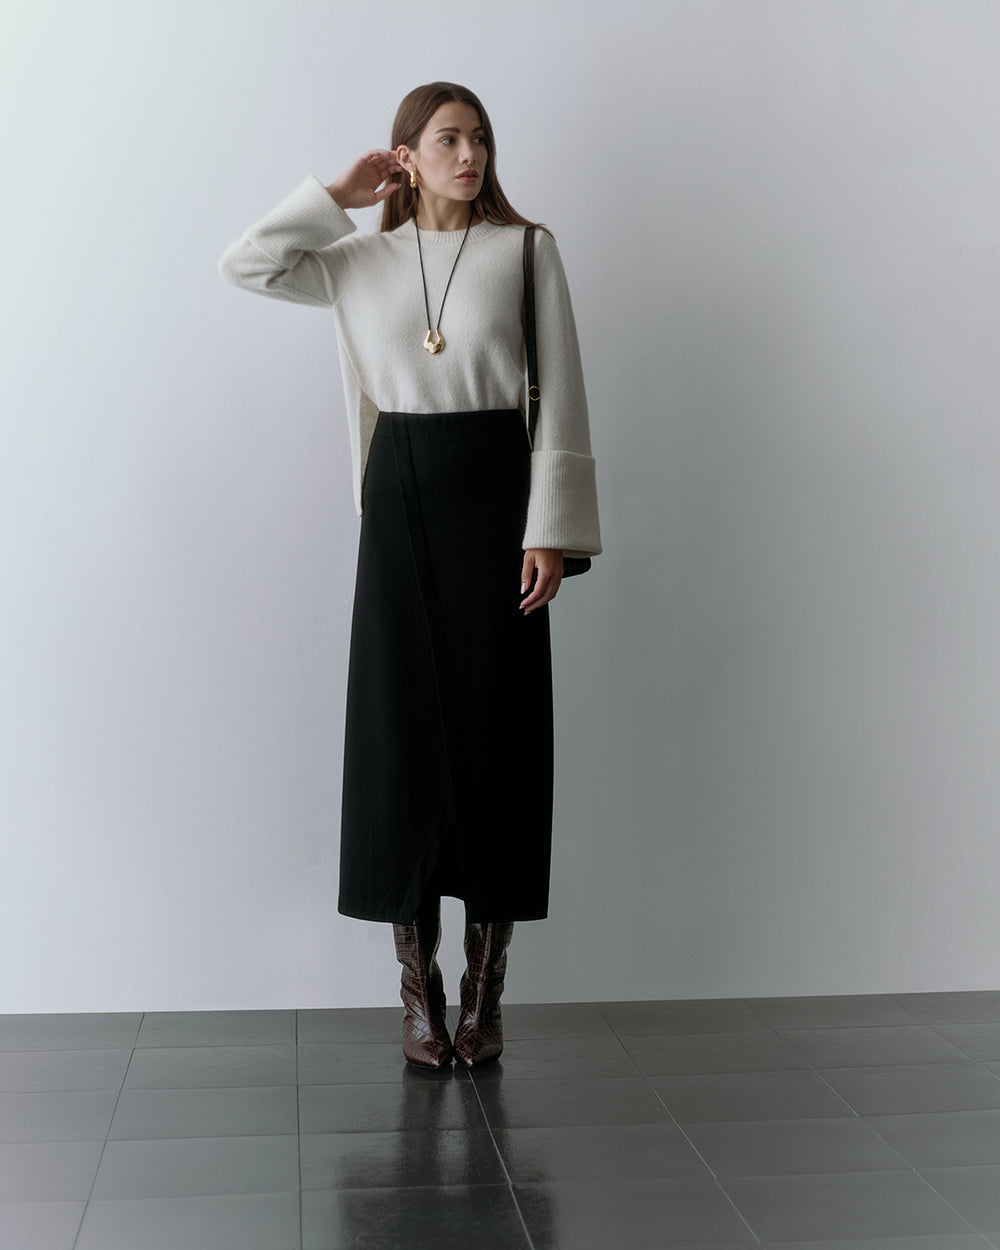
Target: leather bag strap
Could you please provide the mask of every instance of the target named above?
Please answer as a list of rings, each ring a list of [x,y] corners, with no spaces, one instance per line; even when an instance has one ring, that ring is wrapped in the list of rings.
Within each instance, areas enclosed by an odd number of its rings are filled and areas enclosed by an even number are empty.
[[[530,225],[525,228],[523,256],[524,278],[524,320],[528,382],[528,402],[527,425],[530,445],[533,449],[540,402],[540,391],[538,385],[535,303],[534,258],[534,241],[535,227]],[[591,557],[564,556],[563,579],[587,572],[591,567]]]
[[[535,227],[529,224],[524,231],[523,263],[524,273],[524,319],[528,382],[528,405],[527,422],[529,441],[533,448],[538,417],[540,396],[538,385],[538,372],[535,309],[534,258],[534,241]]]

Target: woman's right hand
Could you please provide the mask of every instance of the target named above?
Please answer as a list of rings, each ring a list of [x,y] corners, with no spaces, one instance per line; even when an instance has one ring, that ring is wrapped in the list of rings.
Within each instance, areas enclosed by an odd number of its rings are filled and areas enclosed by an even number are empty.
[[[402,184],[398,181],[389,181],[397,172],[406,172],[392,151],[376,149],[366,153],[356,161],[338,178],[326,187],[327,191],[342,209],[370,207],[384,200]]]

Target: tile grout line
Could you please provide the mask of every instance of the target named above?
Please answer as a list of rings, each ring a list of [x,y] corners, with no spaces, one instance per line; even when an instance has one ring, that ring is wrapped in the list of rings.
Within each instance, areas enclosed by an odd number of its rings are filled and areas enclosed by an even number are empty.
[[[923,1185],[928,1189],[961,1219],[967,1224],[977,1238],[981,1238],[984,1246],[991,1246],[1000,1250],[1000,1240],[995,1232],[991,1235],[974,1228],[968,1220],[948,1202],[946,1198],[935,1189],[932,1183],[919,1173],[919,1165],[909,1163],[890,1142],[886,1140],[870,1122],[867,1114],[856,1111],[843,1095],[833,1087],[807,1057],[799,1052],[797,1045],[781,1036],[779,1026],[771,1024],[750,1007],[751,1012],[763,1025],[767,1032],[777,1037],[795,1056],[803,1066],[793,1070],[808,1071],[819,1078],[836,1096],[839,1101],[844,1104],[852,1117],[874,1133],[900,1160],[901,1166],[900,1171],[908,1170],[917,1173]],[[594,1003],[599,1017],[603,1020],[610,1034],[629,1057],[632,1067],[636,1068],[636,1073],[651,1090],[659,1103],[663,1107],[670,1119],[674,1123],[699,1159],[713,1177],[743,1221],[746,1222],[739,1209],[726,1192],[725,1187],[687,1134],[683,1126],[677,1121],[664,1100],[651,1085],[656,1076],[644,1076],[636,1059],[629,1051],[623,1037],[629,1035],[627,1031],[620,1035],[613,1024],[608,1019],[600,1003]],[[90,1189],[90,1193],[83,1205],[83,1209],[72,1245],[74,1249],[79,1243],[90,1202],[93,1198],[96,1188],[96,1183],[107,1145],[110,1141],[110,1134],[127,1078],[130,1072],[135,1053],[138,1048],[137,1042],[144,1024],[145,1013],[139,1013],[138,1025],[116,1100],[106,1133]],[[529,1248],[536,1250],[515,1192],[511,1176],[499,1147],[497,1139],[486,1115],[485,1106],[476,1082],[470,1075],[485,1125],[490,1135],[504,1176],[515,1205]],[[299,1084],[300,1067],[299,1060],[299,1012],[295,1012],[294,1036],[296,1051],[296,1065],[295,1070],[297,1099],[296,1097],[299,1192],[300,1249],[304,1243],[301,1151],[301,1122],[299,1093],[300,1089]],[[885,1029],[896,1027],[913,1027],[904,1025],[880,1025],[847,1024],[839,1026],[827,1025],[803,1026],[810,1029],[814,1027],[823,1031],[832,1033],[840,1029],[876,1028]],[[947,1041],[939,1031],[938,1027],[914,1016],[914,1022]],[[986,1067],[985,1063],[976,1061],[965,1055],[965,1061],[968,1066]],[[953,1022],[939,1020],[938,1025],[944,1027]],[[857,1065],[851,1065],[880,1068],[881,1064]],[[750,1233],[760,1245],[756,1233],[750,1228]],[[960,1051],[962,1048],[952,1041],[948,1043]],[[953,1060],[941,1060],[942,1064],[957,1063]],[[992,1074],[1000,1080],[1000,1070]],[[575,1034],[567,1033],[565,1037],[572,1038]],[[385,1084],[385,1082],[370,1082],[374,1084]],[[984,1025],[993,1021],[983,1021]],[[785,1032],[794,1031],[786,1028]],[[980,1023],[978,1020],[970,1023]]]
[[[757,1012],[749,1001],[744,1000],[751,1011],[780,1041],[803,1059],[810,1071],[828,1086],[835,1095],[843,1101],[854,1117],[879,1138],[900,1160],[906,1166],[899,1171],[908,1170],[938,1198],[943,1202],[961,1219],[966,1223],[973,1234],[980,1236],[990,1245],[990,1239],[956,1210],[948,1200],[933,1187],[927,1179],[920,1174],[917,1165],[911,1163],[869,1121],[869,1117],[855,1110],[843,1095],[829,1084],[822,1075],[805,1056],[799,1054],[793,1044],[782,1037],[778,1029]],[[948,1042],[934,1027],[914,1015],[914,1019],[918,1025],[926,1027]],[[890,1025],[874,1026],[844,1025],[846,1026],[815,1026],[819,1028],[830,1027],[855,1028],[860,1027],[914,1027],[912,1026],[894,1026]],[[909,1010],[897,1004],[901,1010]]]
[[[300,1014],[297,1008],[295,1014],[295,1082],[296,1104],[296,1135],[298,1179],[299,1250],[303,1250],[304,1235],[301,1151],[301,1125],[299,1071],[299,1022]]]
[[[954,1213],[957,1217],[965,1222],[972,1233],[980,1235],[986,1239],[986,1235],[977,1228],[950,1203],[946,1197],[934,1188],[934,1186],[914,1167],[913,1172],[935,1197],[946,1204]]]
[[[922,1022],[945,1042],[960,1051],[969,1062],[975,1062],[988,1069],[988,1065],[996,1060],[974,1060],[962,1046],[945,1036],[936,1025]],[[938,1025],[951,1026],[958,1024],[992,1024],[996,1021],[938,1021]],[[999,1079],[1000,1073],[990,1073]]]
[[[854,1118],[860,1120],[865,1119],[830,1082],[826,1080],[805,1055],[801,1054],[793,1044],[782,1037],[778,1029],[755,1011],[748,1000],[744,1000],[747,1007],[777,1039],[784,1046],[806,1065],[805,1069],[789,1069],[794,1070],[808,1070],[829,1089],[834,1096],[839,1099]],[[834,1026],[838,1027],[858,1027],[856,1026]]]
[[[804,1056],[800,1056],[807,1063],[809,1070],[828,1086],[836,1096],[842,1100],[854,1116],[871,1132],[875,1134],[884,1145],[896,1155],[904,1166],[900,1171],[907,1170],[918,1176],[922,1183],[926,1184],[943,1201],[948,1202],[942,1195],[938,1194],[924,1177],[920,1175],[917,1165],[912,1163],[894,1146],[892,1142],[881,1133],[875,1125],[870,1122],[870,1116],[856,1111],[843,1095],[827,1082],[820,1072],[816,1070],[810,1062]],[[781,1041],[791,1049],[796,1050],[792,1043],[786,1041],[781,1036],[777,1029],[755,1011],[749,1001],[747,1004],[753,1012],[778,1038]],[[911,1012],[919,1026],[928,1028],[943,1040],[948,1042],[948,1039],[943,1037],[934,1027],[921,1019]],[[912,1026],[894,1026],[890,1025],[876,1026],[852,1026],[838,1026],[847,1028],[854,1027],[914,1027]],[[979,1233],[979,1229],[974,1231],[985,1238],[985,1234]],[[900,1009],[908,1011],[908,1009],[901,1007],[897,1002],[895,1005],[900,1006]],[[882,1065],[860,1065],[864,1067],[877,1066]],[[912,1065],[892,1065],[890,1066],[910,1066]],[[955,1213],[964,1219],[958,1212]],[[970,1063],[976,1062],[970,1059]],[[901,1114],[911,1114],[909,1113],[898,1113]],[[949,1044],[954,1045],[954,1043],[949,1042]],[[922,1113],[912,1113],[915,1114],[924,1114]],[[885,1113],[889,1115],[894,1113]],[[947,1022],[938,1022],[941,1023],[949,1023]],[[935,1113],[926,1113],[929,1114],[937,1114]],[[799,1052],[795,1051],[796,1055]],[[949,1207],[952,1204],[948,1203]]]
[[[995,1023],[991,1020],[981,1021],[954,1021],[938,1020],[936,1024],[923,1019],[918,1016],[908,1008],[903,1007],[890,995],[890,1000],[894,1002],[902,1010],[908,1011],[920,1025],[928,1028],[943,1040],[957,1049],[967,1057],[970,1062],[975,1062],[960,1045],[945,1036],[936,1025],[943,1025],[989,1023]],[[930,1183],[920,1172],[918,1166],[914,1164],[910,1168],[919,1178],[922,1182],[928,1185],[937,1196],[947,1203],[947,1199],[936,1190]],[[995,1248],[1000,1245],[995,1239],[976,1228],[975,1232],[982,1237],[985,1242]],[[891,1148],[895,1150],[891,1143],[886,1140],[874,1125],[868,1124],[869,1129],[873,1132]],[[978,1061],[982,1067],[989,1071],[987,1064],[990,1061]],[[1000,1073],[991,1073],[999,1080],[1000,1080]],[[961,1213],[956,1211],[956,1212],[962,1219]]]
[[[775,1036],[783,1045],[788,1047],[804,1065],[795,1069],[788,1069],[788,1071],[809,1071],[819,1079],[834,1095],[844,1106],[846,1114],[852,1119],[862,1124],[879,1138],[899,1161],[901,1166],[893,1170],[917,1172],[917,1165],[910,1163],[889,1140],[884,1137],[869,1121],[869,1117],[857,1111],[839,1091],[835,1089],[807,1058],[798,1051],[794,1044],[782,1037],[777,1026],[764,1018],[754,1007],[751,1000],[735,1000],[742,1001],[768,1032]],[[911,1016],[911,1023],[870,1025],[855,1023],[839,1025],[819,1024],[811,1026],[804,1025],[803,1028],[812,1028],[830,1031],[839,1029],[876,1028],[911,1028],[915,1026],[924,1027],[937,1034],[947,1041],[933,1025],[923,1020],[898,1004],[894,1004]],[[592,1004],[597,1010],[607,1026],[611,1034],[629,1057],[638,1070],[638,1065],[612,1023],[607,1017],[599,1001]],[[664,1107],[685,1138],[711,1174],[715,1177],[715,1173],[705,1160],[679,1123],[674,1118],[656,1091],[652,1090],[656,1098]],[[978,1062],[966,1055],[965,1060],[969,1065],[974,1064]],[[976,1234],[988,1241],[987,1235],[976,1230]],[[985,1066],[984,1061],[978,1061],[979,1068]],[[649,1086],[650,1081],[639,1072]],[[922,1183],[929,1184],[925,1179],[921,1177]],[[724,1193],[725,1186],[718,1182]],[[1000,1073],[996,1073],[997,1079],[1000,1079]],[[880,1065],[861,1065],[865,1066],[882,1066]],[[953,1062],[943,1060],[942,1063]],[[772,1071],[770,1068],[762,1071]],[[983,1023],[992,1023],[991,1020]],[[950,1041],[951,1046],[956,1044]],[[755,1068],[747,1071],[756,1071]]]
[[[906,1159],[887,1138],[882,1135],[874,1125],[870,1123],[869,1118],[856,1110],[813,1066],[806,1057],[800,1055],[813,1073],[820,1080],[842,1101],[854,1117],[870,1131],[876,1135],[882,1143],[899,1158],[901,1163],[913,1173],[917,1173],[917,1167]],[[780,1035],[777,1028],[772,1025],[755,1011],[748,1002],[750,1009],[780,1041],[791,1049],[798,1055],[798,1051]],[[840,1026],[844,1027],[895,1027],[893,1026]],[[913,1016],[919,1025],[924,1023]],[[913,1027],[911,1026],[895,1026],[899,1027]]]
[[[987,1065],[989,1061],[978,1061],[973,1059],[959,1048],[956,1043],[952,1042],[931,1025],[914,1017],[918,1025],[929,1029],[949,1045],[953,1046],[963,1054],[964,1063],[957,1060],[925,1061],[920,1061],[910,1064],[903,1063],[890,1065],[872,1064],[852,1064],[845,1067],[827,1067],[832,1071],[845,1071],[858,1068],[878,1068],[883,1066],[902,1067],[932,1066],[938,1063],[942,1066],[952,1065],[956,1066],[977,1065],[979,1068],[989,1070]],[[856,1111],[843,1094],[836,1090],[805,1056],[800,1056],[812,1072],[831,1089],[833,1093],[845,1103],[855,1117],[867,1123],[870,1114],[912,1114],[910,1113],[864,1113]],[[782,1043],[798,1054],[795,1044],[783,1038],[777,1028],[772,1025],[756,1012],[754,1012]],[[865,1028],[870,1027],[877,1028],[914,1027],[909,1025],[881,1025],[875,1026],[859,1025],[831,1026],[832,1027],[855,1028]],[[991,1073],[996,1079],[1000,1080],[1000,1073]],[[878,1133],[874,1126],[867,1124],[871,1131]],[[891,1143],[885,1142],[892,1149]],[[817,1028],[823,1028],[828,1026],[817,1026]],[[755,1010],[748,1004],[751,1011]],[[901,1160],[907,1161],[900,1155]]]
[[[830,1090],[846,1107],[854,1118],[865,1125],[869,1130],[876,1134],[884,1143],[900,1160],[904,1167],[900,1171],[907,1170],[916,1175],[922,1183],[938,1198],[942,1201],[961,1219],[965,1222],[973,1233],[982,1237],[985,1241],[989,1242],[988,1237],[964,1218],[930,1183],[927,1179],[920,1174],[916,1166],[912,1164],[886,1139],[878,1131],[874,1126],[868,1122],[868,1117],[857,1111],[838,1090],[833,1087],[812,1064],[808,1058],[800,1053],[791,1042],[782,1037],[778,1029],[757,1012],[747,1000],[742,1000],[751,1011],[771,1033],[807,1065],[805,1069],[789,1069],[799,1071],[808,1070],[827,1086]],[[685,1131],[682,1125],[677,1121],[664,1101],[652,1085],[647,1077],[640,1073],[654,1095],[665,1109],[698,1156],[712,1175],[721,1190],[736,1211],[747,1225],[751,1232],[756,1238],[756,1234],[726,1190],[722,1182],[698,1150]],[[917,1024],[930,1028],[932,1032],[938,1033],[933,1027],[917,1019]],[[613,1024],[608,1020],[609,1026],[617,1038],[618,1036]],[[855,1027],[869,1027],[847,1025],[838,1027],[848,1028]],[[597,1004],[599,1012],[604,1015],[601,1005]],[[894,1027],[892,1026],[870,1026],[874,1027]],[[911,1026],[895,1026],[899,1027],[913,1027]]]
[[[516,1195],[511,1177],[489,1120],[479,1091],[470,1068],[469,1073],[469,1079],[472,1086],[487,1130],[489,1134],[502,1170],[507,1182],[509,1192],[526,1238],[528,1250],[535,1250],[535,1246]]]
[[[635,1059],[628,1051],[613,1024],[604,1013],[599,1002],[596,1006],[608,1025],[616,1039],[629,1056],[635,1066],[639,1076],[670,1118],[672,1122],[688,1143],[692,1150],[711,1176],[723,1196],[746,1226],[757,1246],[763,1243],[727,1191],[718,1176],[653,1086],[647,1076],[641,1072]]]
[[[897,1024],[889,1023],[877,1025],[852,1023],[844,1024],[817,1024],[796,1026],[805,1029],[838,1029],[912,1027],[926,1024],[919,1017],[893,1000],[890,995],[872,995],[872,997],[889,999],[893,1006],[910,1017],[909,1021]],[[769,1001],[784,1001],[788,998],[795,999],[799,997],[820,998],[832,997],[840,999],[847,998],[865,998],[869,995],[836,995],[832,996],[786,996],[786,998],[769,999],[753,998],[737,1000],[743,1002],[750,1012],[767,1027],[777,1033],[777,1028],[754,1007],[754,1002]]]
[[[854,1117],[866,1123],[868,1119],[868,1115],[858,1111],[852,1106],[845,1096],[838,1091],[807,1058],[799,1053],[794,1044],[783,1038],[777,1028],[758,1015],[767,1028],[771,1030],[779,1040],[805,1062],[809,1071],[810,1071],[832,1091],[846,1106]],[[887,1065],[875,1064],[852,1064],[844,1066],[839,1066],[831,1067],[827,1064],[827,1069],[833,1071],[846,1071],[859,1068],[878,1068],[883,1066],[902,1067],[932,1066],[936,1061],[920,1061],[910,1064],[903,1063]],[[869,1027],[878,1028],[909,1027],[914,1027],[907,1025],[890,1025],[868,1026],[849,1025],[847,1026],[830,1026],[832,1027],[855,1028],[865,1028]],[[943,1066],[951,1064],[957,1064],[957,1061],[949,1060],[943,1060],[939,1062]],[[925,1027],[931,1028],[931,1031],[936,1033],[932,1026],[926,1025],[921,1021],[916,1022]],[[971,1064],[977,1062],[966,1056],[966,1063]],[[872,1125],[868,1125],[872,1132],[877,1132]],[[890,1149],[894,1149],[890,1143],[886,1142]],[[906,1160],[902,1156],[899,1156],[905,1164]],[[938,1036],[942,1036],[942,1040],[949,1041],[938,1033]],[[823,1028],[827,1026],[815,1026],[818,1028]],[[891,1113],[874,1113],[877,1114],[893,1114]],[[980,1064],[980,1066],[985,1066],[985,1064]],[[795,1030],[786,1030],[786,1032],[791,1031]]]
[[[108,1142],[111,1129],[113,1125],[118,1106],[135,1053],[136,1046],[147,1012],[141,1012],[130,1052],[129,1060],[126,1066],[108,1125],[92,1183],[82,1212],[71,1250],[75,1250],[78,1243],[87,1214]]]

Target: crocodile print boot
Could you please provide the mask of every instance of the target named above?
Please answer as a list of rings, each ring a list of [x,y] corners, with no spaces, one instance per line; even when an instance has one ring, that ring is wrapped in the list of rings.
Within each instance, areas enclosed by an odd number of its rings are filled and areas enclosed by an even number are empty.
[[[500,1000],[503,991],[508,948],[513,932],[513,923],[489,923],[485,924],[467,924],[465,932],[465,949],[467,957],[467,968],[460,985],[460,1017],[455,1037],[455,1055],[468,1067],[497,1058],[503,1050],[503,1039]]]
[[[403,1029],[403,1053],[408,1062],[419,1067],[440,1068],[453,1060],[453,1049],[445,1021],[446,1001],[442,974],[435,957],[441,938],[440,911],[440,897],[424,903],[413,925],[393,925],[396,955],[403,968],[400,994],[405,1010]]]

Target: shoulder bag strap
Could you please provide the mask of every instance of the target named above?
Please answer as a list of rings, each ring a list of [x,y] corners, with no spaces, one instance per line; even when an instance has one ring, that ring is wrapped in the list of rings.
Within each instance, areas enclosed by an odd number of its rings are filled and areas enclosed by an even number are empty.
[[[538,374],[535,317],[534,270],[534,239],[535,227],[529,224],[524,231],[523,263],[524,273],[524,319],[528,381],[528,405],[527,422],[529,441],[533,447],[538,417],[540,394],[538,386]]]
[[[525,228],[523,257],[524,271],[524,318],[528,382],[528,405],[527,424],[530,444],[533,448],[540,401],[538,382],[534,279],[534,237],[535,227],[530,225]],[[564,579],[587,572],[591,567],[591,557],[564,557]]]

